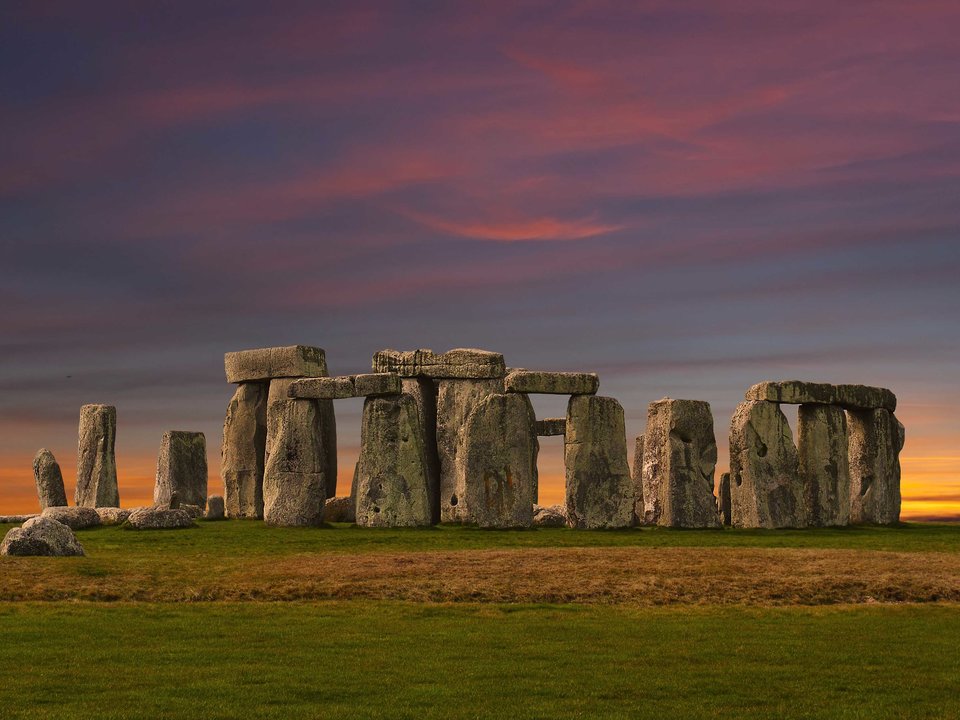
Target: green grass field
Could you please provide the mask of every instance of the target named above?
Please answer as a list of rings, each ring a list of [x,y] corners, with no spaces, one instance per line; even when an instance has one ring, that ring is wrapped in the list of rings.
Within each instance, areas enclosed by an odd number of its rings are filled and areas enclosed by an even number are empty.
[[[646,717],[919,718],[960,716],[960,524],[797,532],[636,530],[625,532],[532,531],[496,532],[450,527],[419,531],[366,530],[341,526],[322,530],[272,529],[255,522],[202,523],[193,531],[140,532],[108,527],[78,532],[87,558],[0,558],[0,718],[269,718],[360,717],[437,718]],[[568,586],[579,589],[568,602],[538,602]]]

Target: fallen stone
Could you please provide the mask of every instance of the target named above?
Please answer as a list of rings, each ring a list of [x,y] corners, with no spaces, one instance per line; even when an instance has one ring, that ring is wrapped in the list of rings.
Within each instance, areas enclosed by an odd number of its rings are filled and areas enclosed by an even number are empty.
[[[487,396],[474,407],[466,422],[460,451],[456,458],[456,493],[460,521],[490,528],[526,528],[532,526],[533,510],[537,489],[537,457],[539,446],[534,429],[535,415],[526,395],[497,393]]]
[[[263,383],[243,383],[238,386],[228,406],[224,423],[221,459],[221,475],[224,486],[225,513],[229,518],[259,519],[263,518],[263,482],[266,436],[266,412],[268,396],[268,385]]]
[[[850,490],[850,522],[857,524],[893,524],[899,522],[901,504],[899,452],[902,448],[901,425],[892,413],[883,409],[848,411]]]
[[[503,378],[506,372],[503,354],[474,349],[454,349],[439,355],[428,349],[420,349],[412,351],[383,350],[374,354],[372,366],[375,373],[396,373],[402,377],[424,377],[438,379],[476,379]]]
[[[567,519],[564,506],[560,505],[544,506],[534,505],[532,523],[534,527],[566,527],[567,523]]]
[[[717,508],[723,526],[731,526],[731,506],[730,473],[722,473],[720,479],[717,495]]]
[[[225,519],[225,502],[223,497],[218,495],[210,495],[207,499],[207,503],[206,510],[204,514],[204,519],[214,521]]]
[[[505,378],[505,387],[507,392],[535,394],[588,395],[596,394],[599,387],[599,377],[594,373],[529,371],[517,369],[508,373]]]
[[[431,510],[431,524],[440,523],[440,463],[437,445],[437,383],[430,378],[402,378],[402,392],[413,397],[416,403],[421,430],[424,441],[429,503]]]
[[[357,468],[355,497],[356,523],[364,527],[414,527],[431,525],[431,520],[424,443],[415,399],[408,395],[394,395],[385,397],[369,397],[364,404],[361,432],[361,450]]]
[[[31,514],[0,515],[0,524],[5,524],[22,523],[35,517],[39,517],[39,514],[35,513]]]
[[[649,404],[643,451],[644,493],[650,488],[651,492],[659,492],[659,513],[655,521],[660,526],[680,528],[714,528],[720,526],[714,489],[714,474],[717,457],[717,449],[713,428],[713,418],[709,403],[695,400],[678,400],[666,398]]]
[[[561,436],[565,434],[566,428],[566,418],[546,418],[548,419],[538,420],[535,424],[535,431],[537,435],[542,437],[557,436]]]
[[[87,507],[119,507],[115,452],[116,418],[116,407],[104,405],[83,405],[80,412],[77,478],[75,497],[75,505]]]
[[[809,524],[818,527],[847,526],[850,521],[850,486],[848,434],[845,412],[838,407],[818,404],[801,404],[798,413],[798,449],[800,478],[803,484]]]
[[[356,507],[354,499],[349,496],[338,496],[326,500],[324,512],[324,522],[356,523]]]
[[[882,408],[893,412],[896,408],[897,399],[893,392],[887,389],[860,385],[836,385],[790,380],[779,382],[762,382],[751,387],[747,392],[745,398],[751,400],[790,404],[817,404],[836,405],[849,409],[869,409]]]
[[[34,476],[41,510],[47,507],[66,506],[67,501],[61,469],[52,452],[45,448],[41,448],[37,453],[33,461]]]
[[[132,513],[128,518],[125,526],[138,530],[151,529],[178,529],[196,527],[193,519],[187,511],[182,508],[171,509],[160,507],[147,507]]]
[[[440,381],[438,385],[437,416],[437,443],[440,471],[440,514],[442,522],[463,522],[464,510],[461,504],[463,489],[457,474],[457,457],[461,447],[467,420],[472,411],[488,396],[503,392],[503,379],[470,380],[450,379]]]
[[[745,528],[797,528],[807,526],[807,515],[802,484],[799,477],[798,455],[789,424],[778,404],[764,401],[745,401],[738,405],[732,418],[730,429],[730,502],[731,526]]]
[[[656,519],[659,513],[659,491],[649,493],[651,506],[648,511],[646,494],[643,485],[643,467],[644,435],[640,434],[635,440],[633,463],[631,474],[634,496],[634,525],[651,525],[656,524]]]
[[[225,353],[225,370],[228,383],[258,382],[267,382],[277,378],[304,377],[320,377],[328,375],[324,349],[315,347],[297,345],[291,346],[247,350]]]
[[[570,525],[579,528],[623,528],[632,526],[634,513],[634,493],[627,458],[623,407],[614,398],[583,395],[571,397],[568,405],[565,442],[566,492],[566,510]]]
[[[181,503],[205,508],[207,501],[207,462],[205,437],[202,432],[176,431],[168,431],[163,434],[159,453],[154,493],[154,504],[168,503],[172,493],[176,492]]]
[[[341,377],[331,377],[307,378],[294,381],[289,385],[287,397],[305,399],[324,399],[328,400],[352,398],[356,396],[352,375]]]
[[[180,509],[184,511],[193,519],[198,519],[204,517],[205,513],[205,509],[195,504],[184,503],[177,505],[177,508],[173,508],[168,506],[166,507],[162,504],[155,506],[161,509]]]
[[[323,509],[327,494],[327,481],[326,472],[328,451],[322,426],[323,418],[319,403],[328,401],[288,398],[288,389],[293,380],[279,379],[271,382],[267,412],[267,434],[266,461],[263,487],[264,505],[264,520],[268,525],[287,526],[317,526],[323,523]]]
[[[120,525],[125,522],[133,511],[132,509],[127,509],[111,507],[95,508],[99,517],[101,525],[107,526]]]
[[[6,534],[0,547],[0,555],[9,556],[84,556],[84,550],[70,527],[51,518],[45,517],[36,517],[26,521],[22,527],[12,529]]]
[[[51,519],[66,525],[73,530],[79,530],[97,526],[101,524],[101,520],[96,508],[78,506],[76,507],[49,507],[43,510],[40,517]]]

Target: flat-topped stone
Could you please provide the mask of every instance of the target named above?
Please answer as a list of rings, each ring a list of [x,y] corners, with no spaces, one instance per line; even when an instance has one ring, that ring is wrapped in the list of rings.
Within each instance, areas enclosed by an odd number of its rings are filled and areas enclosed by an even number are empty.
[[[17,523],[21,523],[39,516],[40,515],[35,513],[33,514],[24,514],[4,515],[0,515],[0,524]]]
[[[882,408],[892,412],[896,409],[897,399],[893,392],[884,388],[847,384],[835,385],[824,383],[814,383],[795,380],[777,382],[767,381],[754,385],[745,394],[746,400],[793,404],[816,404],[835,405],[848,409],[873,409]]]
[[[228,383],[263,382],[276,378],[295,377],[319,377],[327,375],[327,368],[324,350],[318,347],[296,345],[292,346],[255,349],[226,353],[224,358],[226,375]]]
[[[356,375],[321,378],[307,378],[291,383],[288,390],[289,397],[301,399],[341,399],[359,397],[370,397],[402,394],[402,382],[400,376],[395,373],[370,373]]]
[[[402,377],[426,377],[438,379],[473,379],[502,378],[507,373],[503,354],[476,349],[453,349],[447,352],[438,354],[428,349],[419,349],[411,351],[400,351],[389,349],[374,353],[372,367],[375,373],[396,373]]]
[[[538,394],[583,395],[592,395],[597,393],[599,386],[599,377],[594,373],[568,372],[554,372],[532,371],[521,369],[514,369],[507,374],[505,380],[505,387],[507,392]]]
[[[565,434],[566,430],[566,418],[548,418],[536,421],[535,426],[536,435],[544,437],[557,436],[561,436]]]

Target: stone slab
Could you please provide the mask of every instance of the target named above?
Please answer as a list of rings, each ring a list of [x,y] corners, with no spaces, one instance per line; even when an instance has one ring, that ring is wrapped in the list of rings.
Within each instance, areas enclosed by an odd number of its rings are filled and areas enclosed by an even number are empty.
[[[594,373],[533,371],[518,369],[508,373],[505,378],[505,388],[507,392],[535,394],[587,395],[597,394],[599,386],[599,377]]]
[[[231,383],[254,382],[267,382],[276,378],[299,377],[319,377],[328,375],[324,350],[318,347],[295,345],[289,346],[246,350],[226,353],[224,359],[227,382]]]
[[[266,413],[269,385],[265,383],[243,383],[238,385],[234,395],[228,406],[223,427],[223,440],[221,452],[221,475],[224,486],[225,513],[228,518],[253,519],[263,519],[263,483],[266,437]]]
[[[115,442],[117,423],[116,408],[108,405],[90,404],[81,407],[80,416],[75,501],[76,505],[88,507],[120,507],[118,488],[115,451]]]
[[[730,485],[731,477],[730,473],[722,473],[720,479],[717,491],[717,506],[722,525],[727,526],[731,526],[731,492]]]
[[[819,527],[847,526],[850,521],[850,496],[849,445],[846,415],[843,410],[836,406],[819,404],[801,404],[798,413],[798,453],[800,477],[803,485],[809,525]]]
[[[537,435],[542,437],[561,436],[565,434],[566,430],[566,418],[548,418],[541,420],[537,420],[535,424],[535,430]]]
[[[754,385],[746,392],[745,399],[750,400],[789,404],[818,404],[835,405],[848,409],[868,409],[883,408],[892,412],[896,410],[897,400],[893,392],[884,388],[847,384],[835,385],[823,383],[814,383],[795,380],[777,382],[767,381]]]
[[[317,399],[339,399],[396,395],[402,393],[402,384],[400,376],[394,373],[371,373],[357,375],[322,378],[308,378],[295,381],[290,386],[288,391],[291,398]]]
[[[857,524],[894,524],[899,521],[901,502],[899,451],[903,448],[902,426],[893,414],[884,409],[847,411],[849,443],[850,495],[851,501],[850,522]]]
[[[45,448],[41,448],[34,457],[33,464],[34,476],[41,510],[47,507],[66,506],[67,501],[61,469],[52,452]]]
[[[437,379],[473,379],[502,378],[507,373],[503,354],[475,349],[454,349],[444,353],[438,354],[428,349],[419,349],[411,351],[400,351],[389,349],[374,353],[372,367],[375,373],[396,373],[402,377],[425,377]]]
[[[426,467],[428,483],[428,492],[431,511],[431,524],[440,523],[440,463],[437,442],[437,407],[438,395],[437,382],[429,378],[402,378],[402,392],[413,397],[416,403],[419,420],[424,441]]]
[[[153,499],[155,504],[170,503],[172,493],[176,493],[180,503],[206,507],[208,476],[205,435],[201,432],[183,431],[167,431],[162,436],[159,454]]]

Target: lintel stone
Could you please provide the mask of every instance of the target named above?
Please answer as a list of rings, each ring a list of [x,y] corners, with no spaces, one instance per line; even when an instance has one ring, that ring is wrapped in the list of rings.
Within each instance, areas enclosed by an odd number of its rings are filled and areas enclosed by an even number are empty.
[[[325,352],[322,348],[300,345],[266,348],[225,353],[225,368],[228,383],[263,382],[276,378],[295,377],[321,377],[327,374]]]
[[[777,382],[767,381],[752,386],[745,394],[746,400],[793,404],[814,404],[833,405],[855,410],[885,409],[892,412],[896,409],[897,399],[893,392],[885,388],[849,384],[833,385],[825,383],[813,383],[795,380]]]
[[[322,378],[308,378],[297,380],[290,384],[288,392],[290,398],[299,399],[342,399],[346,398],[396,395],[402,393],[402,383],[399,375],[392,373],[371,373],[357,375]]]
[[[582,395],[593,395],[597,393],[599,386],[599,377],[594,373],[564,372],[552,372],[532,371],[517,369],[508,373],[505,380],[506,392],[541,394]]]
[[[566,418],[549,418],[536,421],[535,425],[536,435],[544,437],[553,436],[560,436],[565,435],[566,429]]]
[[[475,349],[454,349],[444,353],[438,354],[429,349],[419,349],[411,351],[400,351],[389,349],[374,353],[372,367],[374,373],[396,373],[402,377],[425,377],[437,379],[478,379],[501,378],[507,373],[503,354]]]

